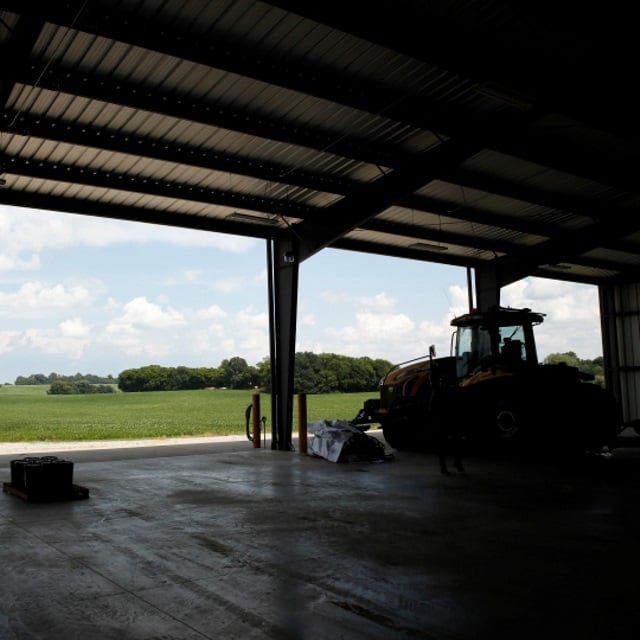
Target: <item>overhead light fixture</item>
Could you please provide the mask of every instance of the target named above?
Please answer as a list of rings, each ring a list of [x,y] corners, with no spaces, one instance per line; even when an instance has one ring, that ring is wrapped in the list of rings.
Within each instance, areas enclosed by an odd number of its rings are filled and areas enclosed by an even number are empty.
[[[542,268],[554,270],[571,270],[572,267],[570,265],[559,263],[555,264],[549,264],[541,265]]]
[[[423,242],[418,242],[410,245],[409,244],[409,248],[422,250],[429,251],[447,251],[448,247],[443,245]]]
[[[264,217],[257,215],[250,214],[236,211],[229,215],[227,219],[248,222],[259,224],[264,224],[273,226],[277,226],[279,224],[279,220],[276,218]]]

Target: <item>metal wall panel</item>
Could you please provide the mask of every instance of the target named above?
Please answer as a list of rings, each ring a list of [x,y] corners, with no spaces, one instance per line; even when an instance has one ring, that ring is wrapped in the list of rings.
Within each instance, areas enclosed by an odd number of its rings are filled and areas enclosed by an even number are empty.
[[[607,384],[619,399],[622,405],[624,423],[629,423],[640,419],[640,283],[630,283],[607,288],[600,287],[602,328],[604,347],[604,358],[608,365]]]

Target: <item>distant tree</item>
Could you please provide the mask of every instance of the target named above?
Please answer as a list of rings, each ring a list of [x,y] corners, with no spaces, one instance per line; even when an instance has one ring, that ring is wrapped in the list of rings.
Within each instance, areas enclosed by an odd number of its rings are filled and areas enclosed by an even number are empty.
[[[248,369],[248,365],[245,359],[237,356],[232,358],[223,360],[220,366],[224,371],[225,386],[230,389],[240,389],[245,388],[247,389],[252,387],[251,380],[251,373]]]
[[[548,355],[544,360],[544,364],[556,364],[563,363],[569,366],[578,367],[580,361],[575,352],[571,351],[570,352],[560,353],[553,353]]]
[[[601,356],[591,360],[582,360],[572,351],[569,352],[549,354],[543,361],[544,364],[554,364],[563,363],[569,366],[575,367],[581,372],[592,375],[595,383],[605,387],[604,366],[604,358]]]
[[[208,368],[206,377],[207,381],[207,386],[212,387],[221,387],[225,386],[225,376],[226,372],[221,366],[216,368]]]
[[[309,352],[298,352],[295,357],[294,388],[295,393],[323,393],[372,391],[376,390],[380,379],[392,366],[390,362],[383,360],[373,360],[367,357],[356,358],[330,353],[316,354]]]
[[[352,361],[349,373],[350,384],[345,385],[345,391],[366,391],[375,389],[378,382],[378,378],[370,359],[366,358],[357,358]]]
[[[261,386],[259,385],[260,377],[260,373],[257,367],[249,365],[246,371],[246,377],[249,383],[250,388],[255,388]]]
[[[32,374],[28,376],[17,376],[15,383],[17,385],[42,385],[49,384],[49,378],[43,374],[37,373],[39,374]]]
[[[212,386],[218,386],[219,378],[219,370],[212,368],[191,368],[180,366],[174,369],[170,369],[170,378],[169,385],[170,389],[178,390],[183,389],[200,389]]]
[[[327,388],[333,384],[329,381],[320,381],[320,371],[322,366],[317,355],[311,352],[299,352],[295,354],[294,365],[294,391],[297,393],[316,393],[321,386]]]
[[[171,373],[168,368],[157,365],[150,365],[136,369],[130,369],[120,372],[118,386],[123,391],[148,391],[169,390]]]
[[[379,382],[389,371],[393,367],[392,363],[386,360],[382,359],[375,359],[371,361],[371,363],[376,377],[376,381]]]
[[[351,365],[350,358],[332,353],[323,353],[316,356],[317,367],[318,371],[317,384],[317,389],[312,393],[323,393],[342,392],[347,386],[351,387],[350,374]]]
[[[84,394],[115,393],[116,391],[114,387],[110,385],[95,385],[83,380],[72,382],[68,380],[54,380],[51,384],[49,390],[46,392],[50,395],[63,395]]]
[[[111,384],[95,384],[93,386],[95,393],[116,393],[117,391],[115,387]]]
[[[94,387],[90,383],[85,380],[78,380],[77,382],[73,383],[76,393],[81,394],[88,394],[95,393]]]
[[[144,367],[124,370],[118,375],[118,386],[120,390],[127,392],[175,390],[194,389],[201,389],[214,386],[216,387],[225,386],[225,382],[222,368],[191,368],[182,366],[176,367],[164,367],[157,365],[149,365]]]
[[[46,393],[53,395],[70,395],[76,393],[74,384],[70,382],[62,380],[56,380],[51,384],[50,388]]]
[[[257,363],[256,367],[257,376],[256,385],[267,392],[271,392],[271,374],[270,359],[267,356]]]
[[[43,374],[32,374],[29,376],[18,376],[13,384],[20,385],[49,385],[58,380],[62,380],[71,382],[86,381],[92,384],[113,384],[117,382],[110,373],[107,377],[90,374],[85,374],[79,373],[69,376],[63,375],[55,372],[51,372],[48,377]]]

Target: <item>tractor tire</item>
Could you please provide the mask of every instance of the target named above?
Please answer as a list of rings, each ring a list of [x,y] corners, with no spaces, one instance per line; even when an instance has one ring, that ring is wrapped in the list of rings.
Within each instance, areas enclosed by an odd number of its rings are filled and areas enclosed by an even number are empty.
[[[526,441],[530,433],[525,420],[526,413],[520,403],[513,399],[498,400],[494,402],[486,423],[482,442],[478,446],[479,450],[494,455],[521,455],[532,443]]]
[[[408,417],[401,415],[394,416],[390,415],[385,420],[382,426],[383,437],[390,447],[399,451],[410,451],[415,449],[415,435],[411,433],[414,429]]]
[[[415,407],[404,407],[400,406],[391,409],[381,426],[384,438],[387,443],[390,447],[399,451],[416,452],[425,450],[425,432],[427,417],[420,410]]]
[[[512,440],[516,439],[521,433],[521,426],[520,411],[515,407],[513,403],[503,402],[499,402],[495,408],[493,424],[493,431],[496,437],[499,441]]]

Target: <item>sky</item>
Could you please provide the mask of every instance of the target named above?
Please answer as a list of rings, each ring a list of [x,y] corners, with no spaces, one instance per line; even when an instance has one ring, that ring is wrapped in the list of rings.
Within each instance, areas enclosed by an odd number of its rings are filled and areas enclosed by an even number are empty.
[[[154,364],[163,366],[218,367],[224,359],[239,356],[253,366],[270,355],[265,240],[0,205],[0,384],[37,373],[117,375],[123,370]],[[330,249],[326,249],[300,264],[296,351],[382,358],[396,364],[428,353],[431,344],[439,355],[449,355],[452,317],[468,311],[467,274],[465,268]],[[502,289],[502,306],[529,307],[547,316],[536,332],[540,360],[552,353],[574,352],[584,360],[602,355],[597,287],[529,277]]]

